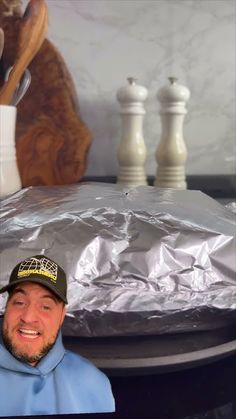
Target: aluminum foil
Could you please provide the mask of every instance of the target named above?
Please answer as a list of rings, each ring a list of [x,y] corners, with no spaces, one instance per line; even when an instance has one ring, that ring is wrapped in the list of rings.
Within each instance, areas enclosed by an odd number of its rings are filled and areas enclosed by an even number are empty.
[[[229,322],[236,322],[236,214],[199,191],[181,191],[144,186],[129,188],[119,185],[96,183],[82,183],[77,185],[33,187],[26,188],[0,202],[0,285],[7,284],[11,269],[21,260],[35,254],[45,254],[59,263],[68,274],[68,311],[63,330],[64,335],[83,336],[120,336],[171,333],[210,329],[220,327]],[[3,293],[0,297],[0,314],[3,314],[7,296]]]

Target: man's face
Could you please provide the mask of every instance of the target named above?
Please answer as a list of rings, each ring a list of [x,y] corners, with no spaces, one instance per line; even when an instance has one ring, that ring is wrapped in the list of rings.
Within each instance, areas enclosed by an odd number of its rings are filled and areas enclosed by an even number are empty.
[[[51,291],[43,286],[34,283],[26,282],[16,286],[10,295],[7,303],[3,323],[3,339],[7,348],[15,357],[35,366],[39,360],[51,349],[57,337],[60,328],[64,319],[65,313],[65,307],[63,302],[59,301]]]

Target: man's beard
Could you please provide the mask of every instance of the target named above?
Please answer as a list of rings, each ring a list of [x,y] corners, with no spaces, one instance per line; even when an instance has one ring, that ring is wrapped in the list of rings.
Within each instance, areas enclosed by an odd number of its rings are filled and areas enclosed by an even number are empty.
[[[34,355],[29,355],[23,351],[16,348],[12,342],[12,341],[6,330],[5,331],[3,327],[2,335],[3,341],[6,348],[14,357],[21,361],[29,364],[38,363],[51,349],[54,345],[56,339],[52,342],[47,343],[42,349],[41,351]]]

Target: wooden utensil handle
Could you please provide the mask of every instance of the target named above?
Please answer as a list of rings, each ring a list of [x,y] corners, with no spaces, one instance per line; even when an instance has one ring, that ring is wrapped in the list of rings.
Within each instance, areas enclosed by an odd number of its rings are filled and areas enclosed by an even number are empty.
[[[22,20],[22,25],[20,33],[19,44],[15,62],[8,80],[1,89],[0,94],[0,104],[8,105],[10,103],[15,90],[24,72],[40,48],[43,42],[47,28],[48,18],[47,6],[43,0],[30,0]]]
[[[3,54],[4,44],[4,30],[3,32],[2,28],[0,28],[0,59],[1,61],[2,52]]]

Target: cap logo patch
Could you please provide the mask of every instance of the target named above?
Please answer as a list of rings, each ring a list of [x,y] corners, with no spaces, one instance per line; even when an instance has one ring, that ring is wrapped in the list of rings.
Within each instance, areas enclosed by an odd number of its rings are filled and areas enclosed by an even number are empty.
[[[40,259],[34,258],[30,258],[32,259],[28,259],[20,264],[18,271],[18,278],[20,279],[31,275],[32,274],[40,275],[45,276],[49,278],[54,282],[58,281],[57,280],[57,272],[58,268],[56,263],[45,258]]]

